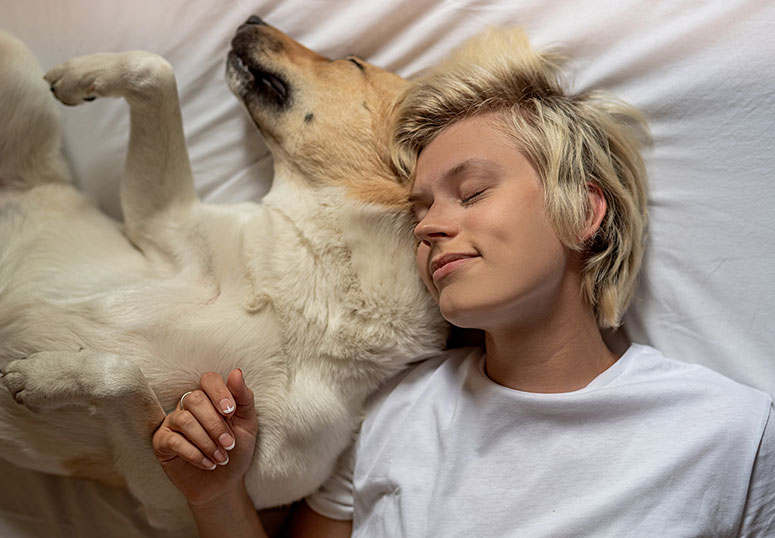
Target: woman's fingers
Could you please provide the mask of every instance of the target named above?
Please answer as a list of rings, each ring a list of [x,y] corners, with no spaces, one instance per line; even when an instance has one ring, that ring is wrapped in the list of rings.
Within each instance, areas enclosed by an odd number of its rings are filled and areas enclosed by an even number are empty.
[[[205,403],[198,401],[190,401],[188,399],[198,400],[199,396],[192,398],[197,391],[187,397],[185,403],[186,409],[173,412],[169,417],[168,423],[171,430],[184,436],[203,453],[212,459],[218,464],[225,465],[229,459],[227,452],[219,443],[218,439],[225,435],[232,439],[230,431],[224,422],[211,407],[208,400],[204,397]]]
[[[243,373],[241,369],[236,369],[231,371],[227,380],[227,387],[235,401],[236,406],[234,417],[255,423],[257,429],[257,423],[253,391],[245,385]]]
[[[200,377],[200,388],[206,393],[212,404],[223,416],[230,416],[235,410],[235,402],[229,389],[223,379],[218,373],[212,372],[207,372]]]
[[[153,436],[153,445],[154,451],[158,460],[163,463],[179,458],[203,470],[212,470],[217,467],[216,463],[208,457],[184,435],[171,429],[168,424],[170,416]]]
[[[232,416],[236,408],[236,403],[227,385],[219,374],[212,372],[207,372],[200,379],[201,392],[206,396],[209,405],[215,415],[208,412],[207,416],[208,422],[202,423],[215,441],[226,450],[232,450],[236,443],[236,437],[227,424],[227,420]],[[203,412],[207,409],[207,405],[203,404],[201,408]]]
[[[208,395],[202,390],[194,390],[181,399],[182,409],[174,413],[170,417],[174,425],[173,429],[185,435],[198,447],[204,452],[213,456],[220,465],[228,461],[228,456],[223,450],[231,450],[235,443],[233,433],[220,413],[214,408]]]
[[[242,371],[239,369],[235,369],[230,372],[226,384],[219,374],[210,372],[203,375],[200,381],[200,387],[208,396],[213,407],[217,409],[226,419],[227,423],[233,427],[241,428],[255,437],[258,427],[255,409],[253,392],[249,389],[245,383]],[[230,439],[221,439],[221,445],[229,449],[233,448],[234,444],[225,444]],[[236,443],[236,437],[231,439]]]
[[[258,428],[252,391],[245,385],[241,370],[235,369],[230,374],[226,383],[219,374],[212,372],[204,374],[200,380],[200,388],[186,393],[180,400],[178,408],[167,416],[154,437],[154,448],[160,461],[166,461],[178,457],[201,469],[213,470],[216,464],[225,465],[229,460],[228,452],[236,446],[237,438],[254,441]]]

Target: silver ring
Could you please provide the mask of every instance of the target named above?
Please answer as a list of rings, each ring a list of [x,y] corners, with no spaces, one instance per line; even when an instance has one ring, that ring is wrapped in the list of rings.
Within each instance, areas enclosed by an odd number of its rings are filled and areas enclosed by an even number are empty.
[[[179,401],[179,408],[182,410],[184,410],[183,403],[184,405],[184,398],[192,393],[194,391],[188,391],[182,395]]]

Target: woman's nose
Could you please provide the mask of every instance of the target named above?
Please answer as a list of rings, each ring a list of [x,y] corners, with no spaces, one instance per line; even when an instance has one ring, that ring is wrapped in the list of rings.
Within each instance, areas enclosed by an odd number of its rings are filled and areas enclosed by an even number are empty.
[[[452,237],[456,232],[457,228],[452,220],[442,210],[431,207],[415,227],[414,234],[419,241],[428,244],[447,238]]]

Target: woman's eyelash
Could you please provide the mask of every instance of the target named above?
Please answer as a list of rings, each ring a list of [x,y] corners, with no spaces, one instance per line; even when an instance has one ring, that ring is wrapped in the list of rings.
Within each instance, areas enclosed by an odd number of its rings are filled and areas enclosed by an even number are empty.
[[[465,204],[474,201],[481,195],[486,191],[484,189],[475,192],[469,195],[465,196],[461,199],[461,202]]]

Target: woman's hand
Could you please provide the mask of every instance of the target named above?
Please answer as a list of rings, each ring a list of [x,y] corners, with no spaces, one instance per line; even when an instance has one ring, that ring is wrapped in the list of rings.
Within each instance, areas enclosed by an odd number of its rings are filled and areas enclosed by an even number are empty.
[[[153,450],[168,477],[193,506],[217,502],[219,497],[225,498],[244,487],[243,479],[252,460],[258,428],[252,391],[245,385],[241,370],[232,370],[225,384],[219,374],[212,372],[204,374],[200,380],[200,389],[186,394],[181,400],[183,410],[179,407],[168,415],[153,435]]]

